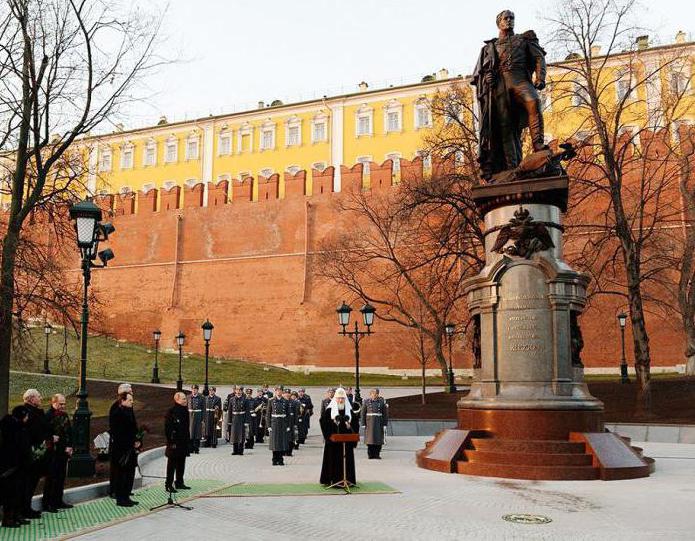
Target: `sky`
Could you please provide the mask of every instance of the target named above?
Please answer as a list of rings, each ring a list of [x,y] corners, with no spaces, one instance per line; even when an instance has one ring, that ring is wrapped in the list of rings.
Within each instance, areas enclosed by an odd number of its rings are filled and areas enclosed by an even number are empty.
[[[496,35],[495,17],[503,8],[515,11],[517,31],[535,29],[543,42],[546,24],[542,19],[558,0],[428,0],[197,0],[145,0],[136,3],[154,10],[166,9],[162,26],[163,38],[162,54],[175,61],[147,78],[146,99],[129,107],[123,120],[128,129],[154,124],[164,114],[170,122],[216,114],[236,112],[255,108],[258,101],[282,100],[287,103],[356,91],[359,81],[366,81],[373,88],[417,82],[426,74],[446,67],[452,75],[471,73],[482,42]],[[695,35],[695,3],[687,0],[642,0],[638,22],[661,43],[672,42],[677,30]]]

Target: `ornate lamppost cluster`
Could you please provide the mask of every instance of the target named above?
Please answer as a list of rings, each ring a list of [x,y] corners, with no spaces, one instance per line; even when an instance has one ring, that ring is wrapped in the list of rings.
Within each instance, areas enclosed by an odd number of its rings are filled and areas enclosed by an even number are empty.
[[[360,387],[359,380],[359,357],[360,359],[359,346],[360,342],[364,337],[372,334],[371,327],[374,321],[374,316],[376,309],[367,302],[360,310],[363,317],[363,322],[366,328],[366,331],[359,330],[358,322],[354,321],[354,331],[347,331],[350,320],[351,307],[343,301],[342,305],[337,308],[338,322],[342,329],[339,334],[350,337],[353,340],[355,349],[355,393],[354,395],[355,401],[361,403]]]

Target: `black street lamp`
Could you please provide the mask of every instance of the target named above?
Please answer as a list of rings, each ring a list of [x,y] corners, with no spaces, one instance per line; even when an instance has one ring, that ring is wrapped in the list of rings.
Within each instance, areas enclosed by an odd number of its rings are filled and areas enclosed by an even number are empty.
[[[209,345],[214,327],[212,323],[207,319],[202,326],[204,340],[205,342],[205,380],[204,384],[203,395],[207,397],[209,394],[208,377],[209,355]]]
[[[158,354],[159,344],[161,337],[162,332],[158,329],[153,332],[153,337],[155,344],[155,363],[153,367],[151,383],[156,384],[160,383],[159,375],[158,358]]]
[[[110,223],[101,223],[102,213],[100,208],[88,198],[70,207],[70,218],[74,221],[78,247],[81,253],[82,260],[83,286],[83,297],[81,323],[81,338],[80,385],[77,395],[78,401],[73,420],[73,453],[68,468],[70,476],[92,476],[95,471],[95,461],[90,452],[90,426],[91,412],[88,405],[88,397],[86,380],[87,362],[87,348],[89,315],[88,298],[88,289],[91,278],[91,268],[105,268],[109,260],[113,259],[114,253],[109,249],[98,252],[99,242],[107,241],[109,235],[116,230]],[[98,256],[102,265],[94,263]]]
[[[455,393],[456,391],[455,381],[452,363],[452,357],[453,359],[452,350],[453,337],[456,330],[456,325],[453,323],[447,323],[445,326],[445,331],[448,340],[449,356],[448,381],[449,393]]]
[[[182,367],[182,348],[186,337],[181,330],[175,338],[178,346],[179,354],[179,368],[177,384],[177,391],[181,392],[183,390]]]
[[[356,320],[355,322],[355,331],[347,331],[346,329],[350,319],[350,315],[352,308],[343,301],[342,305],[337,310],[339,325],[343,326],[339,334],[350,337],[353,341],[355,346],[355,393],[354,397],[355,401],[361,403],[361,398],[359,380],[359,344],[363,337],[367,336],[372,334],[371,327],[373,323],[376,309],[367,302],[360,310],[363,316],[363,322],[367,329],[366,331],[360,331]]]
[[[630,383],[628,376],[628,369],[626,360],[625,349],[625,329],[626,323],[628,316],[622,311],[617,317],[620,326],[621,334],[622,355],[620,367],[621,377],[621,384]]]
[[[46,374],[50,374],[49,363],[48,351],[49,347],[49,337],[53,329],[51,325],[47,322],[45,322],[44,327],[44,331],[46,342],[45,349],[45,353],[43,373]]]

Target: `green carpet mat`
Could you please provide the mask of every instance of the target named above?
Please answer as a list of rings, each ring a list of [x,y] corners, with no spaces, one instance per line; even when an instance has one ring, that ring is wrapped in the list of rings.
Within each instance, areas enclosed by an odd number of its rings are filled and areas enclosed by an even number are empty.
[[[58,538],[86,530],[103,527],[144,515],[148,514],[150,508],[166,502],[168,497],[163,486],[159,485],[136,490],[133,499],[140,504],[131,508],[115,506],[115,500],[108,498],[102,498],[75,505],[72,509],[62,510],[58,513],[43,513],[40,519],[32,520],[30,524],[17,528],[9,529],[0,527],[0,541],[31,541]],[[221,481],[211,480],[190,480],[185,480],[192,490],[181,490],[175,495],[179,503],[223,487],[227,484]]]
[[[326,488],[317,483],[277,484],[262,484],[244,483],[226,487],[216,491],[207,493],[204,497],[243,497],[266,496],[304,496],[327,495],[337,495],[346,494],[342,488]],[[353,494],[395,494],[400,492],[384,483],[375,481],[360,482],[356,487],[349,488]]]

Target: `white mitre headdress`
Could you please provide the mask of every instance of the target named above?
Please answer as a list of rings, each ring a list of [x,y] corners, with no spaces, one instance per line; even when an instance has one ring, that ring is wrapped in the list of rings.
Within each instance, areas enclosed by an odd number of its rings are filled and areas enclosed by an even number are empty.
[[[331,410],[331,417],[335,419],[337,416],[342,414],[347,415],[349,423],[351,421],[352,405],[348,399],[346,391],[341,387],[336,389],[334,396],[328,406]],[[345,410],[339,410],[336,398],[345,398]]]

